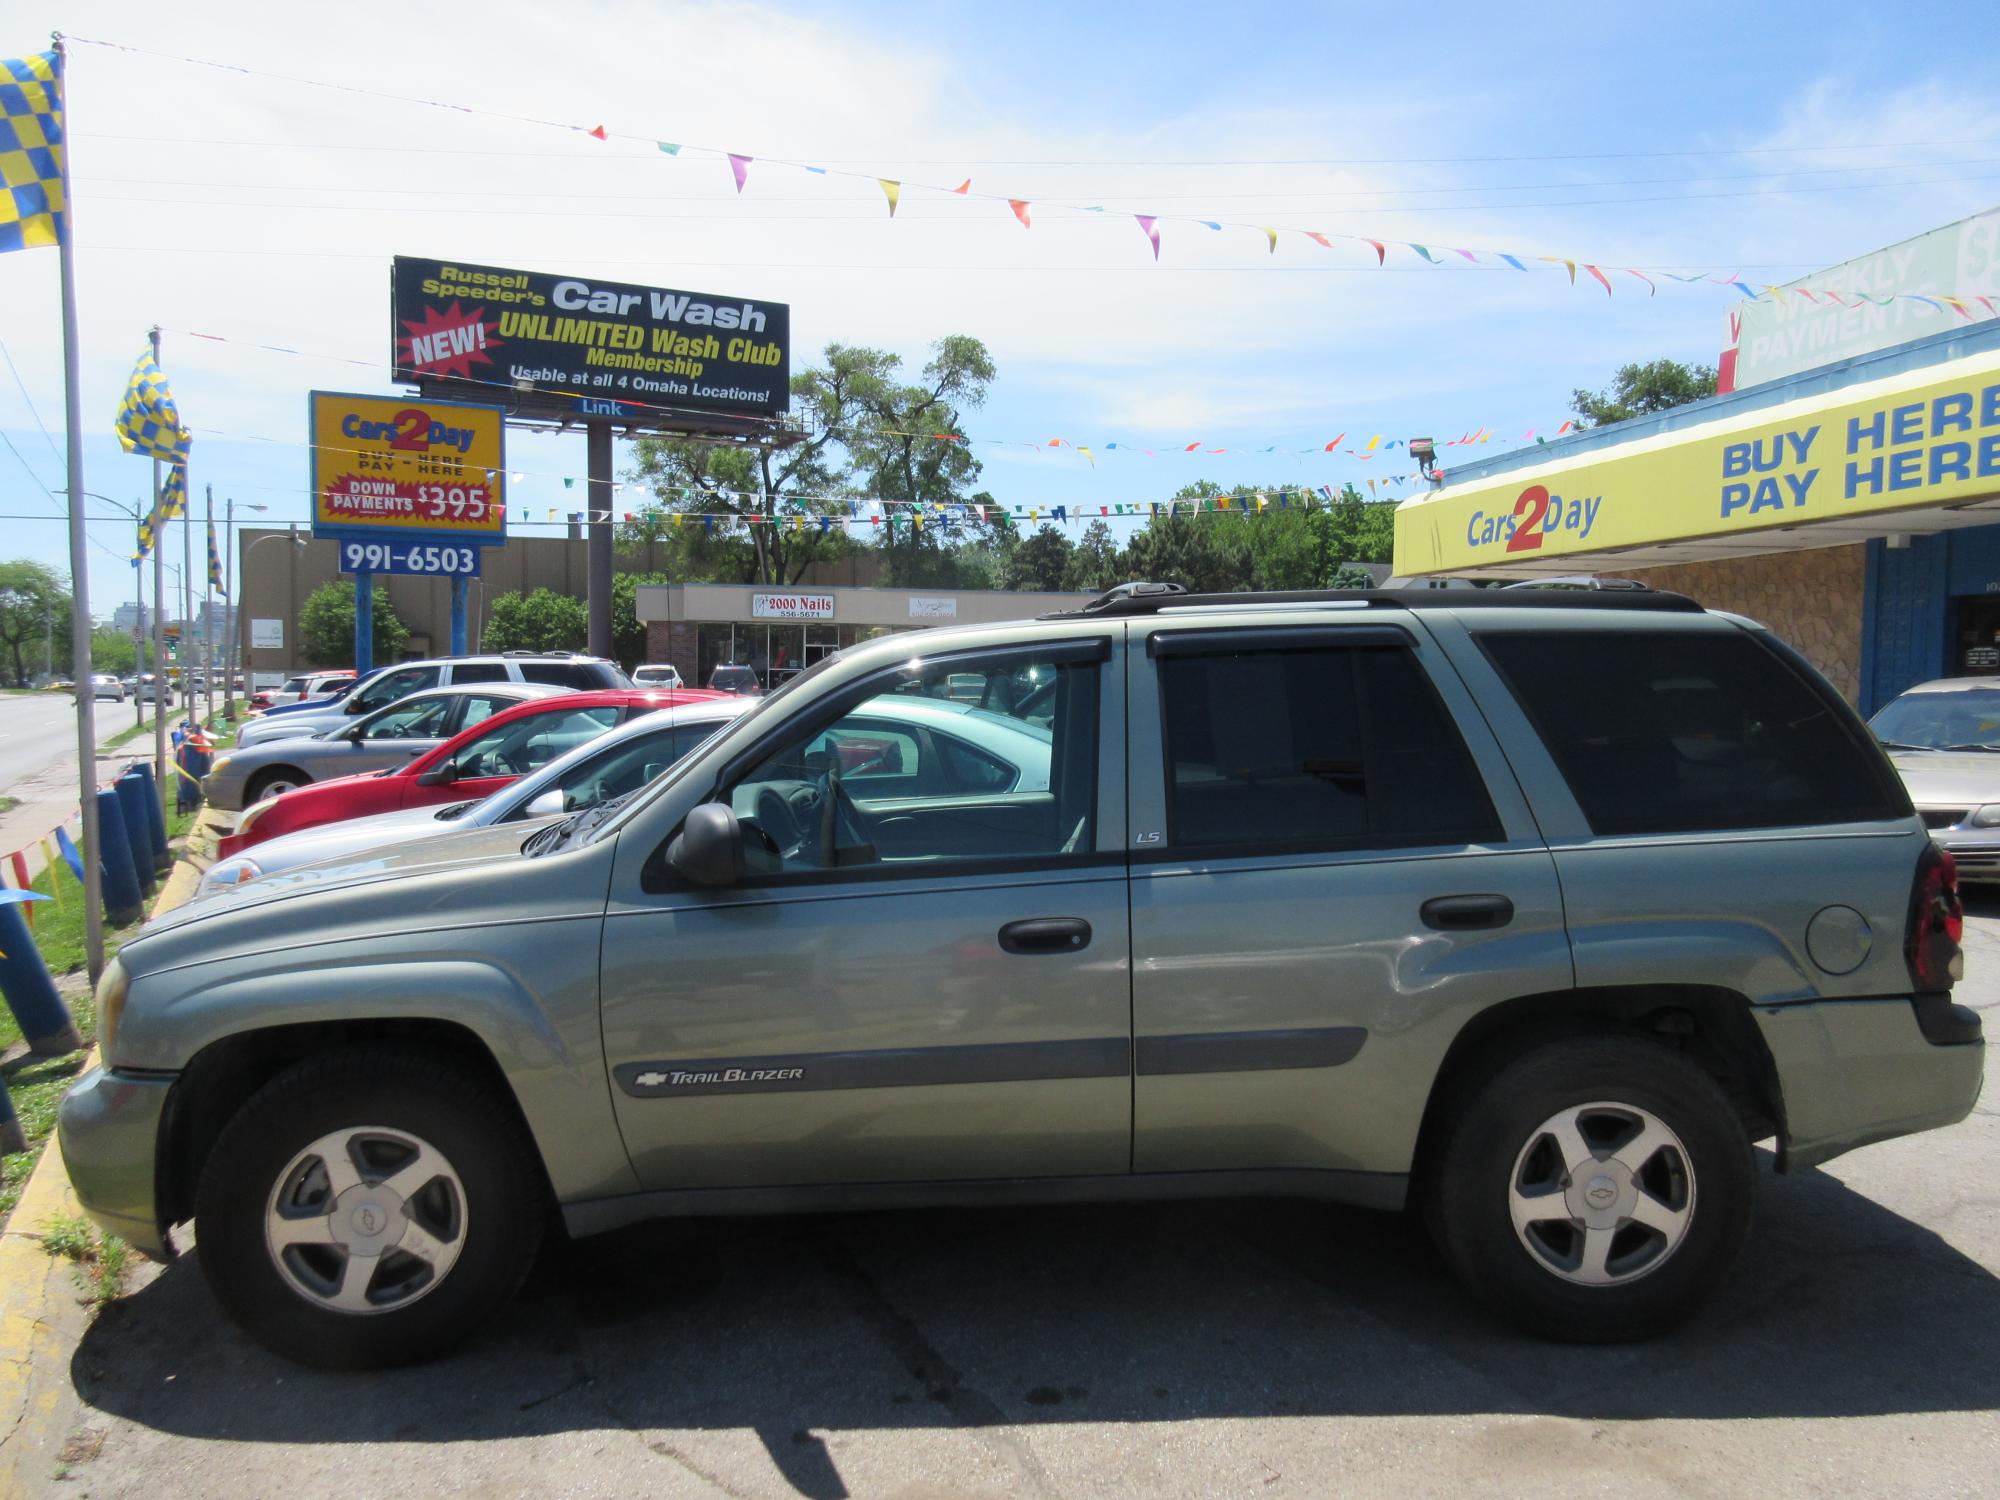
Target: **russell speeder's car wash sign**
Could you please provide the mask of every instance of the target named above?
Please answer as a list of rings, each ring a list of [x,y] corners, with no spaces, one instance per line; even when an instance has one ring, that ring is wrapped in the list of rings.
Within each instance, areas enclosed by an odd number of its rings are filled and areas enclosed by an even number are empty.
[[[396,257],[392,269],[393,378],[464,398],[503,403],[520,415],[605,416],[640,422],[677,410],[770,418],[787,410],[789,387],[789,307],[784,304],[427,259]]]

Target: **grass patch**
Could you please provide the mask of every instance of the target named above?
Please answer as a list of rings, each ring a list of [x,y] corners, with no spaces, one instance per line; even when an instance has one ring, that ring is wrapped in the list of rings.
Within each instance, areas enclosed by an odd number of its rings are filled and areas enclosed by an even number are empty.
[[[51,1221],[41,1234],[41,1243],[48,1254],[72,1262],[75,1282],[93,1310],[100,1310],[121,1295],[132,1264],[132,1253],[129,1245],[116,1235],[99,1236],[94,1227],[80,1216],[63,1216]]]
[[[64,1093],[83,1069],[86,1054],[80,1053],[60,1059],[34,1059],[7,1076],[6,1085],[28,1144],[26,1150],[0,1157],[0,1222],[11,1213],[40,1154],[41,1147],[54,1129],[57,1108]],[[93,998],[86,992],[65,997],[78,1030],[88,1038],[96,1030]],[[0,1009],[0,1044],[10,1044],[20,1037],[9,1013]]]
[[[149,718],[141,722],[127,728],[99,743],[99,752],[121,748],[142,736],[151,737],[154,731],[154,720]]]
[[[10,812],[21,805],[21,799],[10,795],[0,795],[0,815]]]

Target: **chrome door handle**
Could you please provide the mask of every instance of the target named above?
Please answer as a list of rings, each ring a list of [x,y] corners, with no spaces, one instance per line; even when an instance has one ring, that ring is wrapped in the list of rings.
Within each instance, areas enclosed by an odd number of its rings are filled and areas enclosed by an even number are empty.
[[[1023,955],[1039,955],[1082,951],[1091,941],[1092,930],[1088,921],[1078,918],[1042,918],[1013,921],[1003,926],[998,933],[999,946],[1006,952]]]

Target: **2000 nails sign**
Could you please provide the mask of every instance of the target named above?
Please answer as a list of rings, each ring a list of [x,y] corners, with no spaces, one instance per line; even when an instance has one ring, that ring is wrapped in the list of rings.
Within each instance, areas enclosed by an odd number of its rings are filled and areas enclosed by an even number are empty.
[[[393,265],[393,376],[436,390],[507,404],[517,411],[643,418],[668,410],[696,410],[766,418],[787,409],[789,392],[789,309],[785,304],[399,256]]]

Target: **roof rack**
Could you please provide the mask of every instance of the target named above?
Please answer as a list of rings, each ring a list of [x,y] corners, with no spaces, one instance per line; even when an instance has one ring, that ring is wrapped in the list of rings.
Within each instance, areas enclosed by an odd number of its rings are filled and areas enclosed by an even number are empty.
[[[1342,605],[1419,611],[1458,608],[1597,609],[1704,613],[1704,605],[1684,595],[1654,589],[1622,579],[1619,587],[1604,590],[1572,588],[1510,590],[1472,587],[1279,591],[1194,594],[1173,584],[1131,583],[1120,585],[1077,609],[1056,611],[1038,617],[1048,620],[1098,616],[1138,616],[1219,607]]]

